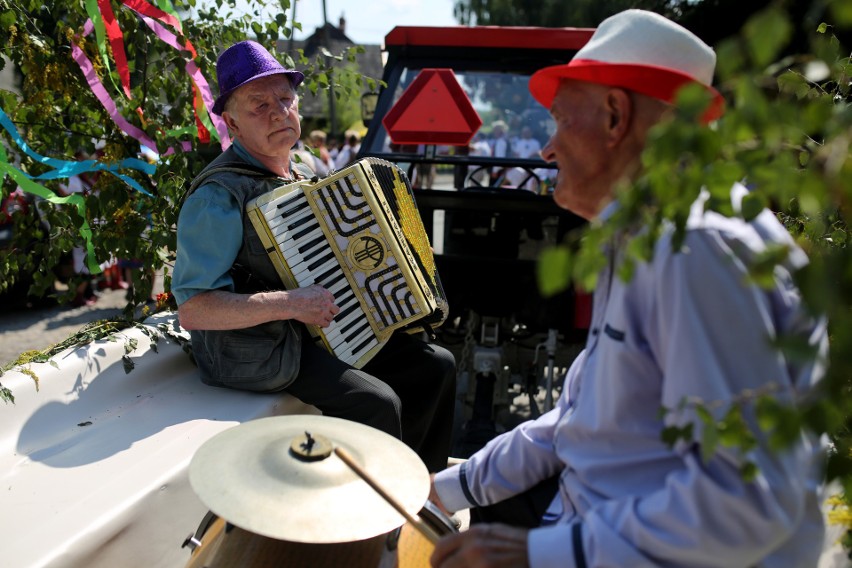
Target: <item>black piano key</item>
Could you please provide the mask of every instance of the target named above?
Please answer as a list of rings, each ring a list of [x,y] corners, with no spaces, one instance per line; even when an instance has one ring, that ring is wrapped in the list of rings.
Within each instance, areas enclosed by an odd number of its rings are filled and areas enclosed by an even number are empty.
[[[320,285],[329,290],[336,285],[343,279],[345,278],[345,274],[339,270],[326,270],[322,275],[315,277],[315,283]],[[335,294],[339,293],[343,290],[338,290]],[[337,266],[332,268],[338,268]]]
[[[301,223],[306,220],[310,220],[314,222],[301,231],[292,235],[292,238],[297,240],[303,237],[318,227],[319,225],[313,217],[309,216],[299,222]]]
[[[298,252],[303,253],[307,251],[326,240],[324,235],[320,235],[312,240],[297,248]]]
[[[345,340],[347,344],[359,336],[365,330],[370,327],[369,321],[356,320],[355,323],[361,323],[363,324],[350,333],[347,334]]]
[[[371,335],[364,340],[364,341],[359,344],[351,351],[356,361],[361,355],[361,351],[362,351],[371,343],[375,341],[375,337]]]
[[[328,269],[321,274],[315,277],[315,282],[322,285],[327,279],[332,277],[336,273],[340,270],[339,266],[333,266]]]
[[[359,304],[356,302],[351,302],[355,299],[354,296],[349,296],[345,302],[339,303],[337,305],[340,310],[337,315],[335,315],[332,321],[339,325],[345,323],[347,317],[352,311],[353,306],[357,306]]]
[[[288,230],[292,230],[297,228],[305,224],[316,220],[312,215],[307,215],[287,225]]]
[[[336,315],[334,319],[340,321],[344,320],[347,317],[354,311],[357,309],[360,304],[356,302],[345,308],[341,308],[341,311]]]
[[[356,319],[353,320],[340,329],[340,334],[342,335],[346,333],[350,330],[362,320]]]
[[[327,281],[321,281],[317,279],[316,282],[320,284],[327,289],[330,289],[342,279],[345,278],[345,274],[341,271],[332,277]]]
[[[336,299],[336,302],[341,308],[349,303],[354,297],[354,293],[351,288],[346,288],[340,290]]]
[[[315,270],[317,267],[321,266],[330,260],[334,258],[334,252],[329,249],[323,256],[319,258],[315,261],[307,266],[308,270],[311,271]]]
[[[309,206],[309,204],[306,200],[288,209],[279,213],[280,216],[285,219],[302,210]],[[290,204],[289,202],[285,202],[287,203],[282,203],[276,206],[279,209]]]

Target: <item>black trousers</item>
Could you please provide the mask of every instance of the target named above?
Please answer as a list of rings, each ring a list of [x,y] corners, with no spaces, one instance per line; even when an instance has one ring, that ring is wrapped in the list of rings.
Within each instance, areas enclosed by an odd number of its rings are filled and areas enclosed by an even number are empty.
[[[315,344],[307,332],[303,330],[303,345],[299,375],[286,391],[306,403],[316,406],[324,415],[350,420],[376,428],[402,440],[418,454],[431,473],[446,468],[451,442],[454,411],[456,370],[454,357],[448,350],[403,333],[394,334],[386,345],[360,370],[351,367]]]
[[[528,528],[535,528],[541,525],[542,518],[548,507],[556,495],[559,487],[559,474],[543,481],[526,491],[513,497],[489,506],[475,507],[470,510],[470,523],[502,523],[514,526]]]

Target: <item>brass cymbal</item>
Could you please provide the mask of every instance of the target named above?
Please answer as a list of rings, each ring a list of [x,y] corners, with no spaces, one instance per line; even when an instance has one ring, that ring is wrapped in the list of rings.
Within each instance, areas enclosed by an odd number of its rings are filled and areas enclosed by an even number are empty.
[[[289,415],[252,420],[219,433],[201,446],[190,461],[189,476],[191,486],[204,504],[218,516],[249,532],[276,539],[307,543],[331,543],[361,540],[391,531],[405,523],[405,518],[333,453],[334,446],[346,450],[364,470],[411,514],[415,515],[427,500],[430,484],[428,471],[418,455],[401,441],[379,430],[347,420],[315,415]]]

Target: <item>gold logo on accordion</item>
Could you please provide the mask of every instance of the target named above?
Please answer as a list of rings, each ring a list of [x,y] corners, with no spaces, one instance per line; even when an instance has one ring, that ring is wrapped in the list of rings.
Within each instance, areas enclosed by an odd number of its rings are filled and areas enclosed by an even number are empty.
[[[348,255],[351,261],[358,267],[363,270],[373,270],[384,263],[386,254],[385,247],[379,239],[369,235],[364,235],[354,238],[348,248]]]

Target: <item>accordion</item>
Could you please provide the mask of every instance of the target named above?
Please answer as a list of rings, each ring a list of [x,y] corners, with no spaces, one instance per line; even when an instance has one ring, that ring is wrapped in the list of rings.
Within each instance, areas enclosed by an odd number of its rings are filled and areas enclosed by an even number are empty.
[[[359,369],[381,349],[394,331],[440,326],[447,317],[448,307],[436,268],[432,250],[405,173],[393,163],[374,158],[363,158],[319,181],[299,181],[279,187],[250,201],[246,210],[286,289],[319,284],[331,291],[340,310],[329,327],[307,326],[312,337],[338,358]]]

